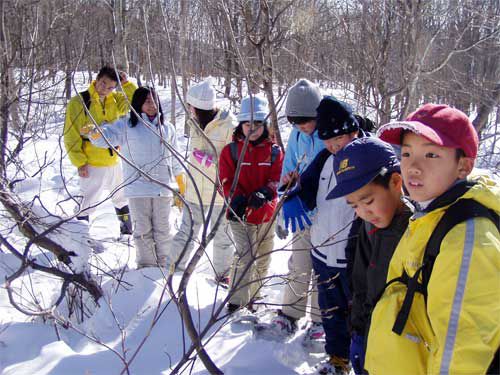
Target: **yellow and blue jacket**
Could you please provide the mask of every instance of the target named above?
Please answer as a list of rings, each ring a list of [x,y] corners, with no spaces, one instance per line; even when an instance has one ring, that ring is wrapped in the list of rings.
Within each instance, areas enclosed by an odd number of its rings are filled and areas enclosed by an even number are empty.
[[[416,292],[403,333],[399,335],[391,331],[406,294],[407,288],[402,282],[388,285],[373,311],[367,344],[365,367],[371,374],[436,374],[441,373],[464,374],[481,374],[487,371],[500,344],[500,235],[494,223],[488,218],[478,217],[454,226],[444,237],[427,286],[427,303],[422,294]],[[389,281],[402,275],[404,270],[411,278],[422,264],[425,247],[434,229],[451,202],[428,212],[417,213],[410,220],[409,225],[397,247],[390,263],[387,279]],[[498,214],[500,210],[500,187],[492,180],[484,176],[479,176],[474,179],[476,183],[463,194],[455,199],[473,199]]]

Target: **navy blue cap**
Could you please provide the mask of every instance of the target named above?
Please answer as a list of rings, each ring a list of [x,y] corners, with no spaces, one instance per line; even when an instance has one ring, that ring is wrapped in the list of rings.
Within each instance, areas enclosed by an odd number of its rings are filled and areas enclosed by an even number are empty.
[[[336,176],[336,185],[332,191],[328,194],[326,199],[333,199],[347,195],[361,188],[372,181],[375,177],[396,171],[400,172],[400,164],[395,152],[391,145],[375,137],[364,137],[355,139],[347,145],[335,155],[334,162],[334,172]]]

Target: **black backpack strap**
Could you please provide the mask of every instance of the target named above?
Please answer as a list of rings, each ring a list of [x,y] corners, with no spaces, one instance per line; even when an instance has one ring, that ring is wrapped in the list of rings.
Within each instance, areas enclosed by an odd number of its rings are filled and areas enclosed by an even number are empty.
[[[91,98],[88,90],[86,90],[79,93],[79,94],[82,98],[84,106],[87,111],[90,111]],[[87,115],[87,113],[85,110],[85,114]]]
[[[408,319],[415,292],[418,292],[424,295],[425,301],[427,301],[427,286],[431,275],[435,260],[439,254],[442,241],[448,232],[455,226],[470,219],[478,217],[484,217],[490,219],[499,229],[499,218],[496,213],[474,200],[470,199],[461,199],[448,207],[444,214],[436,226],[427,243],[424,253],[422,266],[418,269],[413,277],[409,278],[407,286],[408,289],[404,300],[395,322],[392,331],[401,336]],[[422,279],[422,283],[417,282],[421,273]]]
[[[236,167],[239,158],[238,154],[238,150],[237,143],[235,142],[231,142],[229,145],[230,149],[231,157]]]
[[[499,218],[496,213],[474,200],[470,199],[461,199],[448,208],[434,230],[428,242],[424,253],[422,277],[425,282],[428,283],[432,270],[433,265],[436,258],[439,253],[442,240],[451,229],[458,224],[477,217],[484,217],[490,219],[499,229]]]
[[[278,157],[280,153],[280,149],[278,145],[274,144],[272,144],[271,149],[271,164],[273,164]]]

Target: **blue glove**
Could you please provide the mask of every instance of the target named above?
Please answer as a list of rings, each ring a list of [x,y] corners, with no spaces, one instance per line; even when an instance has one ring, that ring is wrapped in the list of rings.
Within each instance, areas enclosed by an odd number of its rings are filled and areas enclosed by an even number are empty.
[[[307,212],[300,198],[296,195],[283,202],[283,214],[285,222],[285,228],[289,229],[288,228],[291,222],[291,230],[294,234],[297,230],[297,222],[300,230],[305,230],[305,223],[309,226],[312,224],[307,214]]]
[[[354,371],[356,375],[363,374],[364,363],[365,355],[365,337],[354,333],[351,339],[350,352],[350,358],[352,365]]]

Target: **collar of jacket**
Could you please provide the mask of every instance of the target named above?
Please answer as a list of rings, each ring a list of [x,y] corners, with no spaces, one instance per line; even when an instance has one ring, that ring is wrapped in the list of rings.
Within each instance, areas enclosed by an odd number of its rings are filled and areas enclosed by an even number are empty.
[[[471,188],[477,183],[469,180],[459,180],[448,190],[438,197],[433,200],[424,210],[419,210],[418,203],[411,200],[407,198],[407,204],[409,203],[413,206],[415,215],[420,216],[440,208],[450,205],[456,201],[462,196]]]
[[[96,90],[95,87],[96,80],[93,80],[89,86],[88,89],[89,93],[92,99],[93,98],[97,98],[99,101],[99,95]]]
[[[141,113],[141,117],[144,121],[153,125],[159,126],[159,113],[157,114],[153,120],[151,120],[147,114],[143,113]]]

